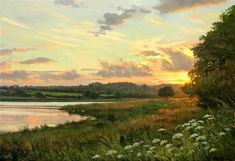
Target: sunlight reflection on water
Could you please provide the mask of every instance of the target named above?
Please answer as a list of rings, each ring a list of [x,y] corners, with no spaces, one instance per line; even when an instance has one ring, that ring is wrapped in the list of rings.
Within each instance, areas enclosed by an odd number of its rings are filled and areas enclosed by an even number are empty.
[[[60,111],[58,106],[47,106],[29,105],[25,105],[21,104],[17,106],[16,103],[12,103],[15,105],[2,105],[0,102],[0,133],[5,132],[12,132],[17,131],[26,127],[31,128],[39,127],[43,125],[46,125],[51,127],[68,122],[85,120],[84,119],[87,117],[83,117],[79,115],[72,114],[68,114],[67,112],[61,110]]]

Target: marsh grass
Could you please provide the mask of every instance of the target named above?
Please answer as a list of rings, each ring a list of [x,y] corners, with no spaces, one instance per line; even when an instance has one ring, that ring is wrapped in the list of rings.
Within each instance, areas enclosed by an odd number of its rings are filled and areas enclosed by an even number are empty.
[[[170,139],[177,124],[187,121],[193,118],[199,118],[207,112],[205,109],[198,108],[194,99],[180,99],[176,100],[147,100],[131,101],[111,103],[87,105],[66,106],[61,109],[65,110],[72,114],[78,114],[86,116],[92,116],[97,119],[88,119],[81,122],[77,122],[67,123],[53,128],[45,126],[41,128],[31,130],[25,129],[20,132],[0,135],[0,160],[38,160],[53,161],[57,160],[70,161],[76,160],[87,161],[92,160],[93,156],[107,153],[110,150],[122,151],[125,146],[142,140],[146,144],[150,144],[155,137],[161,137],[157,129],[164,128],[168,131],[166,135],[163,135],[163,139],[167,140]],[[123,159],[121,155],[118,159]]]

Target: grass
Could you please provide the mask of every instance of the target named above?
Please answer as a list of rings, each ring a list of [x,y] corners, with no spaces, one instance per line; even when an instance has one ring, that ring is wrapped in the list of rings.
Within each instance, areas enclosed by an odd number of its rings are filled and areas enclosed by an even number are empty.
[[[195,100],[187,99],[181,99],[177,100],[140,100],[111,103],[87,105],[67,106],[62,108],[70,113],[90,116],[94,116],[96,119],[90,119],[78,123],[74,122],[61,125],[55,128],[43,127],[39,129],[30,130],[26,129],[20,132],[8,134],[2,134],[0,137],[0,160],[12,160],[16,158],[19,160],[64,160],[86,160],[90,160],[93,155],[97,153],[99,154],[103,153],[110,148],[115,148],[119,149],[124,146],[138,140],[148,140],[156,135],[158,128],[163,127],[167,129],[171,132],[177,124],[193,118],[201,117],[206,111],[197,107]]]

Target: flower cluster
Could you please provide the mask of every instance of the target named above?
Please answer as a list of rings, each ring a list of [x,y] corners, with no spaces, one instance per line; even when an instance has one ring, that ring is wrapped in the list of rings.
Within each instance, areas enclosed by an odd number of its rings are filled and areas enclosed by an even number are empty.
[[[202,120],[193,119],[181,125],[178,125],[176,129],[176,133],[169,138],[163,137],[167,134],[167,130],[163,128],[156,130],[160,137],[154,138],[145,142],[149,143],[147,145],[144,141],[136,142],[130,145],[126,145],[123,149],[119,151],[111,150],[107,151],[103,158],[101,155],[96,154],[91,158],[94,160],[124,160],[122,161],[137,160],[181,160],[184,158],[190,158],[190,160],[198,160],[195,158],[206,159],[212,155],[216,155],[216,151],[217,152],[221,151],[221,144],[223,144],[226,138],[230,133],[231,129],[230,128],[217,123],[215,117],[211,115],[205,115]],[[216,124],[216,128],[212,127],[212,126]]]

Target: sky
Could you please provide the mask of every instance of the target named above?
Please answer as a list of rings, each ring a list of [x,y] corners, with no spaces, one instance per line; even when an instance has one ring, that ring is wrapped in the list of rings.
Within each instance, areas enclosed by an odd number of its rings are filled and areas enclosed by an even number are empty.
[[[88,84],[94,82],[100,82],[104,83],[113,82],[133,82],[139,84],[146,84],[153,85],[165,83],[181,84],[189,81],[188,72],[192,68],[195,61],[191,50],[199,41],[199,37],[207,32],[211,29],[213,22],[219,21],[219,15],[228,8],[235,4],[235,0],[117,0],[4,0],[0,0],[0,85],[68,85]]]

